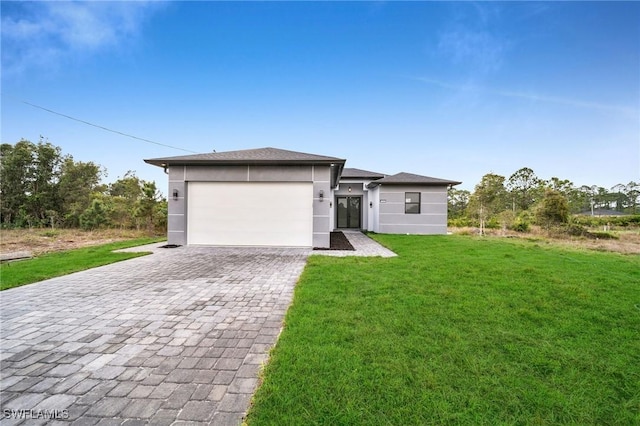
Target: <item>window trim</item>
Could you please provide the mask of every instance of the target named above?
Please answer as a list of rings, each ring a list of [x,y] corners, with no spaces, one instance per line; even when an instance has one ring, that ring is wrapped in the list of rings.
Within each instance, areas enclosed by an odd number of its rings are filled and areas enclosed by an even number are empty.
[[[421,212],[421,193],[412,191],[413,192],[405,192],[405,214],[420,214]],[[410,194],[417,194],[418,198],[417,202],[408,202],[409,197],[407,196]],[[417,205],[417,212],[415,211],[408,211],[408,207],[410,206],[414,206]]]

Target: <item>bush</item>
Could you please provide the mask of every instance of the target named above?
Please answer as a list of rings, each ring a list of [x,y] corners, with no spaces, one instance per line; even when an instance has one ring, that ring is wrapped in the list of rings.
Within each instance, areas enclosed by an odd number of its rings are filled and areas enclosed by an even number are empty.
[[[517,232],[527,232],[531,229],[529,223],[522,221],[516,220],[511,229]]]
[[[563,229],[566,234],[573,236],[586,236],[589,234],[588,233],[587,229],[583,226],[579,224],[575,223],[572,223],[565,225]]]
[[[93,199],[91,204],[80,216],[80,222],[81,228],[86,230],[90,230],[98,228],[107,223],[107,215],[104,204],[101,199]]]
[[[497,229],[501,228],[501,226],[500,222],[497,217],[492,217],[487,221],[485,223],[485,228],[490,229]]]
[[[467,217],[458,217],[460,218],[450,219],[448,221],[448,226],[455,227],[470,227],[477,226],[477,223],[471,219]]]
[[[572,221],[581,225],[594,228],[600,227],[608,225],[624,227],[635,226],[640,226],[640,215],[635,215],[611,217],[598,217],[582,215],[577,215],[572,218]]]
[[[567,223],[569,218],[569,209],[567,200],[565,196],[559,192],[554,190],[547,190],[536,212],[536,218],[538,223],[549,228],[555,225]]]

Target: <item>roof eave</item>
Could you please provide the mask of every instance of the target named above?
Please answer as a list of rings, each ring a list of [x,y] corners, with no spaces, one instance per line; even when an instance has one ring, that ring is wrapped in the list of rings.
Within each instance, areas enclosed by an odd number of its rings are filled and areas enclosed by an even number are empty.
[[[385,182],[373,181],[367,185],[368,188],[372,188],[376,186],[386,185],[403,186],[455,186],[461,184],[462,182],[453,181],[435,182]]]
[[[343,165],[347,161],[343,159],[309,160],[212,160],[208,159],[198,160],[173,160],[159,158],[161,159],[144,159],[145,163],[160,167],[183,166],[200,166],[237,165],[329,165],[339,163]]]

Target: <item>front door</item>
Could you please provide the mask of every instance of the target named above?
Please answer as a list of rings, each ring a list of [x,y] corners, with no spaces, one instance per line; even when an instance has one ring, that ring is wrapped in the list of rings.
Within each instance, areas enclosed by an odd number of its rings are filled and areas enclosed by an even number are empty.
[[[361,228],[361,197],[345,197],[336,197],[337,209],[337,228]]]

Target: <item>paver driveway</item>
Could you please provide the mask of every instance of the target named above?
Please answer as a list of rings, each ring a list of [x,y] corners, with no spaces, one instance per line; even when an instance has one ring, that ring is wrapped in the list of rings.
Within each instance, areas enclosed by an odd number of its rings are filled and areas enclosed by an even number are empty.
[[[5,291],[0,294],[2,424],[21,423],[15,416],[40,417],[40,423],[52,423],[44,419],[51,416],[78,424],[177,424],[197,422],[220,425],[240,423],[256,387],[259,368],[281,329],[283,317],[292,298],[294,286],[304,267],[308,249],[206,248],[159,249],[155,254]]]

